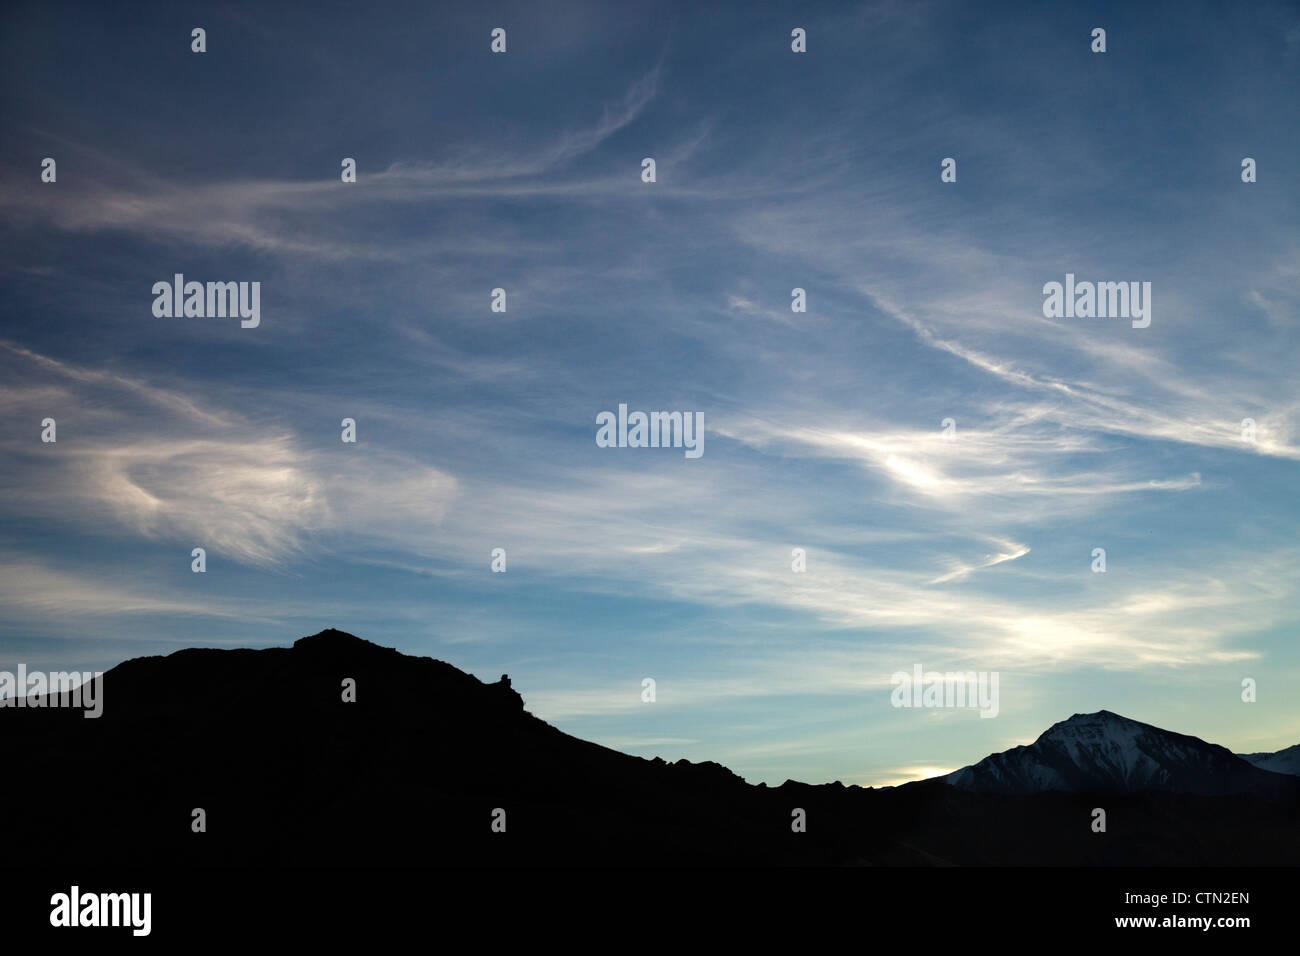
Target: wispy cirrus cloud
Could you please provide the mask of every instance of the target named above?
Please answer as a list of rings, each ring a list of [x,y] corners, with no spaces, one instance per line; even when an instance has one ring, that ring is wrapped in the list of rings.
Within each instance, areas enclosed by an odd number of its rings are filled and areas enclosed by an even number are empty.
[[[426,241],[405,252],[303,228],[302,221],[318,221],[339,215],[339,210],[369,204],[407,204],[463,197],[613,194],[620,190],[617,179],[561,178],[550,177],[633,123],[657,94],[662,66],[657,66],[633,83],[593,126],[559,133],[551,142],[510,151],[452,144],[452,156],[445,162],[399,160],[378,171],[361,173],[363,181],[354,188],[341,188],[338,181],[251,180],[209,183],[196,186],[129,169],[131,182],[127,185],[73,184],[69,195],[36,194],[12,181],[0,187],[0,208],[17,221],[37,221],[68,232],[120,231],[158,237],[166,234],[200,245],[243,245],[264,253],[332,260],[355,258],[406,261],[433,245]]]

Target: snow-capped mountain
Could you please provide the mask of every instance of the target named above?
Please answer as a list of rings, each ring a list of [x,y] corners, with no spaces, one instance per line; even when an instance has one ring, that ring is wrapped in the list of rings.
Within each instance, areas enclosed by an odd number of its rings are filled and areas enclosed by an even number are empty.
[[[1272,753],[1264,752],[1238,755],[1248,762],[1261,769],[1278,773],[1300,776],[1300,743],[1288,748]]]
[[[1045,791],[1114,793],[1158,790],[1197,794],[1255,793],[1265,795],[1282,794],[1296,789],[1296,780],[1258,768],[1225,748],[1191,736],[1174,733],[1103,710],[1093,714],[1078,714],[1049,728],[1033,743],[990,756],[943,778],[952,786],[969,791],[995,793],[1031,793]]]

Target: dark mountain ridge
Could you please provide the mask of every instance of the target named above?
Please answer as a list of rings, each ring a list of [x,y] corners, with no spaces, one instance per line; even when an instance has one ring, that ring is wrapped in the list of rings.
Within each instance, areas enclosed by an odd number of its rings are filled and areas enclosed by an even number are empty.
[[[92,720],[73,709],[0,709],[0,744],[21,769],[0,792],[0,811],[11,824],[11,864],[32,858],[99,859],[119,864],[462,865],[757,865],[788,864],[969,865],[1295,864],[1300,861],[1296,791],[1251,792],[977,793],[935,779],[884,791],[839,784],[752,786],[718,763],[642,759],[569,736],[530,714],[509,682],[485,683],[442,661],[406,655],[331,629],[284,647],[258,650],[191,649],[124,662],[102,676],[103,716]],[[1103,798],[1111,821],[1106,835],[1090,832],[1091,809]],[[793,810],[806,813],[807,832],[791,832]],[[206,812],[207,831],[192,832],[193,809]],[[356,681],[356,703],[342,701],[343,681]],[[491,828],[497,810],[505,810],[506,832]]]

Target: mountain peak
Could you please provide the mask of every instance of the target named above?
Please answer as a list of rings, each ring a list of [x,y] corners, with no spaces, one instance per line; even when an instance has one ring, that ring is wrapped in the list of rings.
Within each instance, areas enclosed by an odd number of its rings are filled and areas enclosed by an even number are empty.
[[[384,647],[346,632],[333,628],[328,628],[313,635],[300,638],[294,642],[293,649],[298,652],[307,652],[313,655],[336,657],[343,656],[355,658],[359,655],[370,656],[387,656],[400,654],[394,648]]]
[[[1083,723],[1103,723],[1112,722],[1135,723],[1132,719],[1108,710],[1103,709],[1090,713],[1076,713],[1066,720],[1058,723],[1060,724]]]
[[[984,792],[1023,793],[1051,790],[1075,792],[1132,792],[1144,790],[1165,790],[1209,794],[1236,793],[1269,788],[1278,782],[1261,775],[1257,769],[1220,746],[1102,710],[1091,714],[1077,714],[1048,728],[1033,744],[994,754],[977,763],[947,775],[946,782],[961,789]]]
[[[1048,728],[1039,739],[1064,732],[1075,731],[1127,731],[1132,732],[1144,729],[1158,730],[1158,728],[1104,709],[1090,713],[1077,713],[1065,720],[1059,721]]]

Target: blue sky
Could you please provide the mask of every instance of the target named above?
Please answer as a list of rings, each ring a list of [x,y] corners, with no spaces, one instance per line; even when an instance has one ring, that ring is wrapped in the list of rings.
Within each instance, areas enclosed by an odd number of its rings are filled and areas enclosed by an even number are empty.
[[[570,733],[640,755],[719,760],[750,780],[884,784],[952,769],[1032,738],[1070,713],[1107,709],[1249,752],[1300,742],[1297,506],[1300,237],[1296,234],[1300,17],[1294,5],[678,4],[158,5],[9,5],[0,32],[0,244],[0,667],[104,669],[125,658],[195,646],[277,646],[330,625],[494,679],[507,671],[533,712]],[[914,666],[1000,673],[1000,711],[892,709],[890,675]],[[703,411],[706,451],[597,448],[595,415],[623,403],[634,409]],[[180,272],[195,280],[261,282],[261,326],[221,318],[154,318],[151,286]],[[1042,286],[1069,273],[1083,280],[1152,282],[1152,321],[1044,318]],[[190,573],[190,548],[207,549],[208,572]],[[507,29],[507,53],[488,51],[493,27]],[[357,159],[358,182],[339,182],[342,158]],[[340,442],[341,418],[357,420],[358,443]],[[792,28],[807,29],[807,54],[790,52]],[[957,159],[957,183],[940,183],[942,158]],[[57,419],[58,443],[39,441],[44,417]],[[189,52],[194,26],[207,30],[207,53]],[[1258,182],[1241,182],[1241,158],[1257,160]],[[807,289],[808,312],[791,312],[792,288]],[[1088,49],[1096,26],[1108,30],[1105,55]],[[45,156],[57,159],[57,183],[39,181]],[[791,572],[793,547],[807,549],[808,572]],[[494,287],[507,290],[507,313],[489,311]],[[1242,679],[1258,681],[1258,702],[1240,701]],[[641,182],[642,158],[656,158],[657,182]],[[507,573],[488,567],[495,547],[507,549]],[[657,701],[641,702],[642,678],[657,680]],[[1091,572],[1095,547],[1107,549],[1107,573]]]

